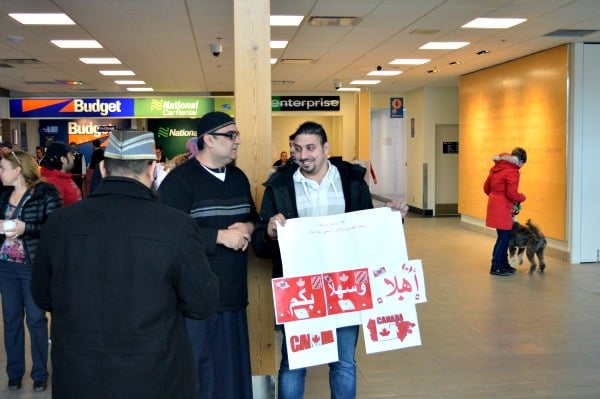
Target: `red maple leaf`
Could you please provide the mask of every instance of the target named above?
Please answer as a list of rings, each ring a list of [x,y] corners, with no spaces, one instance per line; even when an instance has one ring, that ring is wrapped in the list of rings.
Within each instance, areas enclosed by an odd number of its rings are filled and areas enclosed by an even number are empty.
[[[385,328],[382,331],[381,329],[380,335],[384,337],[388,336],[389,334],[390,336],[390,330],[389,330]]]
[[[313,335],[312,340],[314,344],[318,344],[320,341],[320,336],[318,335]]]

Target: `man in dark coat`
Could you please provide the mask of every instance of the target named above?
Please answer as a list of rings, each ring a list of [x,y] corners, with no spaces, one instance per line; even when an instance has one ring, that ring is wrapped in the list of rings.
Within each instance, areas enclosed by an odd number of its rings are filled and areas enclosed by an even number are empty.
[[[212,313],[218,301],[218,278],[211,272],[197,225],[188,215],[158,203],[150,191],[155,165],[154,141],[152,132],[116,131],[111,133],[102,167],[106,175],[99,187],[90,197],[52,215],[44,227],[33,269],[31,288],[36,304],[52,314],[51,335],[52,339],[53,397],[64,399],[194,398],[195,393],[194,364],[184,318],[204,319]]]

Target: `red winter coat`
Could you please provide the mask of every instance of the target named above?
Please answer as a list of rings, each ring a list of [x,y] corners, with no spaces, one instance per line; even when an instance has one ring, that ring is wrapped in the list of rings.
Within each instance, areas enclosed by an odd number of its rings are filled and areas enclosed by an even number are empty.
[[[57,187],[63,199],[64,205],[65,206],[78,202],[82,199],[82,192],[72,179],[72,173],[65,173],[59,170],[53,169],[49,169],[44,166],[42,166],[40,170],[41,175],[45,178],[47,182]]]
[[[497,229],[506,230],[511,230],[513,224],[511,212],[514,202],[523,202],[527,197],[523,194],[518,192],[519,176],[519,161],[517,157],[504,153],[493,157],[495,164],[491,169],[483,187],[488,199],[486,219],[486,226]]]

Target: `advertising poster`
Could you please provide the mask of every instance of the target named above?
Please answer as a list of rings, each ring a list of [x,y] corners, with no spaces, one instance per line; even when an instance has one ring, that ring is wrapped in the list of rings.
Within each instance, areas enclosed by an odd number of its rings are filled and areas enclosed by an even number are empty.
[[[367,354],[421,345],[416,305],[427,301],[421,260],[408,260],[401,214],[385,207],[362,211],[322,217],[306,217],[287,220],[285,226],[278,225],[278,237],[283,263],[284,278],[273,279],[273,290],[277,323],[285,323],[286,341],[291,368],[327,363],[333,360],[315,348],[321,345],[331,345],[327,330],[351,325],[362,325]],[[312,289],[316,280],[324,292],[325,315],[321,316],[323,309],[320,295]],[[307,256],[297,256],[299,247]]]
[[[197,136],[197,131],[198,119],[184,119],[168,118],[166,119],[147,119],[148,130],[154,133],[157,146],[162,145],[163,149],[163,153],[169,160],[175,156],[187,152],[186,145],[188,140]]]

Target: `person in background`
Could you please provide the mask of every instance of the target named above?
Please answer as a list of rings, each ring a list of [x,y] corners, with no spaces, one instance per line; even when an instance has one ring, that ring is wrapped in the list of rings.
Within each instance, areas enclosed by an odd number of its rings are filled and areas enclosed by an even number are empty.
[[[74,156],[73,164],[73,168],[71,170],[73,180],[83,194],[84,189],[83,185],[87,167],[85,157],[79,150],[78,146],[76,142],[70,142],[70,146]]]
[[[198,151],[197,141],[198,137],[191,137],[186,143],[186,150],[188,151],[189,155],[188,154],[188,159],[192,159],[193,158],[197,155]]]
[[[273,163],[273,166],[276,167],[284,165],[287,161],[288,159],[288,155],[286,151],[282,151],[280,155],[280,159],[279,159]]]
[[[41,146],[37,146],[35,150],[36,157],[36,161],[38,164],[39,165],[45,154],[45,149]]]
[[[0,207],[2,214],[0,222],[2,246],[0,248],[0,289],[4,327],[4,342],[7,358],[8,390],[19,390],[22,385],[22,379],[25,373],[25,335],[23,325],[25,319],[30,338],[32,363],[31,375],[34,391],[39,392],[46,390],[49,373],[47,368],[48,352],[48,320],[44,312],[34,302],[30,288],[32,273],[32,265],[36,256],[40,234],[49,215],[62,205],[62,199],[56,187],[41,180],[38,166],[32,156],[22,151],[14,151],[0,156],[0,179],[9,189],[0,195]]]
[[[290,155],[288,160],[287,163],[293,163],[295,162],[294,147],[294,140],[295,134],[291,134],[289,137],[289,143],[290,151]]]
[[[512,215],[512,210],[515,202],[520,203],[526,200],[526,196],[518,191],[520,176],[519,170],[527,162],[527,154],[525,150],[519,147],[515,147],[510,154],[502,153],[493,157],[494,163],[484,183],[483,189],[488,198],[486,217],[486,226],[497,229],[497,239],[493,248],[490,274],[498,276],[507,276],[517,270],[509,264],[507,252],[513,224]]]
[[[0,142],[0,152],[4,153],[2,154],[7,154],[11,152],[13,150],[13,146],[11,142],[7,141],[2,141],[4,142]]]
[[[70,205],[81,200],[82,196],[81,191],[74,181],[70,172],[73,167],[75,157],[71,148],[62,142],[58,141],[50,144],[42,161],[40,170],[41,176],[45,178],[47,182],[57,187],[62,197],[64,205]]]
[[[159,203],[150,189],[156,164],[153,133],[147,131],[111,131],[103,162],[98,165],[106,175],[96,191],[83,201],[60,210],[50,217],[41,236],[30,288],[37,305],[51,312],[53,387],[53,398],[70,399],[142,398],[146,399],[191,398],[195,395],[195,377],[191,346],[186,331],[184,317],[199,319],[208,317],[213,311],[219,298],[217,277],[210,271],[199,229],[189,216]],[[101,256],[88,257],[100,249]]]
[[[267,180],[258,223],[252,237],[252,245],[257,255],[264,258],[271,258],[273,263],[273,277],[282,277],[282,262],[277,237],[276,223],[285,224],[286,219],[301,217],[332,215],[373,208],[371,194],[364,178],[366,171],[364,167],[339,160],[328,160],[329,145],[326,133],[321,125],[314,122],[304,122],[290,139],[293,143],[295,162],[279,169]],[[359,329],[358,325],[336,328],[339,361],[329,364],[329,379],[332,398],[352,399],[356,397],[356,373],[355,352]],[[283,329],[282,357],[278,377],[278,399],[303,398],[306,373],[306,368],[290,370],[285,335],[285,328]],[[395,200],[385,204],[393,209],[400,211],[404,217],[409,208],[403,201]]]
[[[163,163],[167,161],[167,159],[164,155],[163,152],[163,146],[161,145],[157,145],[156,148],[156,158],[158,163]]]
[[[84,188],[83,196],[86,197],[93,192],[100,182],[101,180],[101,175],[99,170],[100,169],[96,170],[96,166],[103,160],[104,156],[104,151],[101,147],[101,143],[99,139],[95,139],[92,143],[93,147],[93,151],[91,156],[90,163],[86,172]]]
[[[187,325],[194,353],[197,377],[198,399],[242,399],[252,398],[252,381],[246,308],[248,304],[247,271],[248,259],[247,250],[257,217],[248,179],[242,171],[231,163],[236,159],[241,141],[235,122],[230,116],[222,112],[210,112],[200,119],[197,130],[198,138],[197,142],[198,150],[196,157],[185,162],[173,169],[167,174],[158,191],[159,198],[166,204],[191,215],[196,221],[201,230],[203,240],[207,246],[207,253],[211,268],[219,277],[221,295],[216,313],[204,321],[186,319]]]

